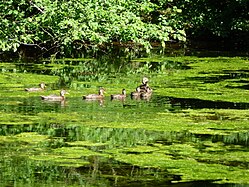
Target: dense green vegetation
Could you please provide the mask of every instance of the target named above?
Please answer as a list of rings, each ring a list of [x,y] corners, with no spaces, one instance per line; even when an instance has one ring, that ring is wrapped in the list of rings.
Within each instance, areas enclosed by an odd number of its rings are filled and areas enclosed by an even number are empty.
[[[198,35],[207,34],[207,32],[211,33],[217,36],[226,37],[237,34],[237,38],[240,33],[245,33],[249,31],[249,14],[248,16],[249,9],[247,0],[225,0],[221,1],[203,0],[198,0],[194,1],[188,0],[181,0],[177,2],[178,7],[183,10],[184,22],[188,24],[189,30],[194,34]]]
[[[163,49],[168,41],[184,42],[188,38],[195,36],[210,34],[224,38],[228,38],[232,36],[236,40],[244,37],[238,37],[242,34],[247,37],[249,28],[248,9],[247,0],[231,0],[221,1],[199,0],[195,1],[191,0],[182,0],[178,1],[168,0],[158,0],[154,1],[144,0],[108,0],[104,1],[96,0],[65,1],[37,0],[30,1],[24,0],[7,0],[0,3],[0,14],[2,18],[0,25],[0,51],[20,51],[20,46],[26,48],[30,47],[34,49],[39,50],[43,53],[54,54],[59,52],[63,55],[72,54],[76,51],[94,50],[108,47],[115,43],[124,44],[128,47],[141,46],[149,52],[153,43],[157,42]]]
[[[0,8],[2,12],[3,19],[1,23],[1,34],[3,39],[0,44],[2,50],[16,50],[22,44],[36,44],[40,47],[46,47],[48,50],[59,47],[61,51],[71,51],[73,46],[79,49],[85,46],[93,48],[113,42],[120,42],[122,43],[131,42],[135,45],[143,45],[148,51],[150,48],[150,42],[156,41],[160,41],[162,46],[171,39],[175,39],[181,41],[185,41],[185,33],[183,29],[182,24],[178,24],[178,19],[176,19],[181,10],[174,6],[173,7],[161,8],[167,6],[168,1],[155,3],[145,0],[140,1],[126,0],[112,0],[104,1],[94,0],[90,1],[86,0],[76,1],[59,1],[43,0],[27,1],[23,0],[19,1],[10,1],[1,2]]]

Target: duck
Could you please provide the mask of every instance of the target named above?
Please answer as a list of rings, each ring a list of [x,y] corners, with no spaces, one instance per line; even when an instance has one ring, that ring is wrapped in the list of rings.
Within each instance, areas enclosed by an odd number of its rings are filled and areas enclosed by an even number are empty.
[[[143,93],[145,92],[146,93],[152,94],[152,90],[149,86],[148,84],[149,80],[147,77],[143,77],[142,82],[143,83],[139,86],[140,88],[140,92]]]
[[[126,98],[126,90],[124,89],[122,89],[122,94],[115,94],[111,95],[111,100],[115,100],[114,99],[118,100],[122,100]]]
[[[143,100],[144,99],[150,98],[152,94],[152,89],[150,87],[146,87],[143,93],[142,91],[140,94],[140,96]]]
[[[131,92],[131,97],[140,97],[140,93],[141,95],[140,91],[140,87],[137,87],[136,90],[137,91]]]
[[[144,83],[146,84],[142,84],[139,86],[140,92],[141,93],[146,92],[149,87],[148,83]]]
[[[25,91],[32,92],[39,91],[43,91],[44,90],[46,86],[45,87],[45,83],[40,83],[39,86],[41,87],[37,88],[39,87],[29,88],[25,88]]]
[[[148,84],[149,80],[147,77],[143,77],[142,82],[142,84],[136,88],[136,91],[131,93],[131,98],[134,99],[145,99],[150,98],[152,94],[152,90],[149,86]]]
[[[60,95],[56,95],[42,96],[41,97],[42,100],[51,101],[64,101],[65,99],[65,94],[70,94],[65,90],[61,90],[60,93]]]
[[[149,80],[147,77],[143,77],[142,82],[142,84],[138,87],[140,88],[140,92],[147,92],[149,87],[149,89],[150,89],[148,84]]]
[[[101,89],[100,87],[99,92],[98,94],[91,94],[84,96],[83,95],[83,99],[90,100],[99,100],[104,98],[104,91],[105,91],[102,87]]]

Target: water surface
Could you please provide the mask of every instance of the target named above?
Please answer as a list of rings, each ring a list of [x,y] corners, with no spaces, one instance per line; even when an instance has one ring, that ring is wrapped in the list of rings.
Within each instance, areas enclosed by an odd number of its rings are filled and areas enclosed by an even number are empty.
[[[63,59],[56,61],[44,60],[40,62],[17,62],[1,63],[0,88],[0,179],[2,186],[157,186],[181,186],[242,187],[249,186],[248,157],[249,153],[248,144],[249,131],[248,122],[249,117],[248,110],[249,105],[248,86],[249,80],[248,59],[236,57],[216,57],[210,58],[153,56],[149,58],[112,60],[80,59]],[[153,93],[152,98],[145,100],[133,100],[129,96],[123,101],[109,99],[111,94],[120,93],[124,87],[129,94],[139,85],[143,76],[149,77]],[[40,95],[58,94],[61,89],[65,89],[70,93],[66,98],[66,102],[47,102],[41,100]],[[100,86],[106,89],[104,101],[88,101],[82,100],[82,96],[91,93],[97,93]],[[23,90],[27,87],[36,86],[41,82],[45,82],[47,86],[45,91],[30,93]]]

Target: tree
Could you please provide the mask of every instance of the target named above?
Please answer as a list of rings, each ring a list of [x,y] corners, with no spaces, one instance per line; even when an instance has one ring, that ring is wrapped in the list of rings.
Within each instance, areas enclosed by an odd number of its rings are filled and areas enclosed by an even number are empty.
[[[62,1],[54,0],[6,0],[1,3],[0,6],[2,20],[0,24],[0,51],[16,51],[22,45],[35,45],[48,51],[54,49],[61,52],[70,53],[77,47],[77,51],[88,46],[92,49],[97,49],[101,46],[110,44],[116,41],[123,43],[129,42],[133,45],[142,45],[148,53],[151,47],[151,42],[160,42],[162,47],[165,47],[165,43],[172,40],[181,41],[185,41],[186,37],[183,25],[179,20],[179,16],[182,11],[176,7],[171,5],[171,0],[159,1],[154,2],[147,0],[89,0],[66,0]]]

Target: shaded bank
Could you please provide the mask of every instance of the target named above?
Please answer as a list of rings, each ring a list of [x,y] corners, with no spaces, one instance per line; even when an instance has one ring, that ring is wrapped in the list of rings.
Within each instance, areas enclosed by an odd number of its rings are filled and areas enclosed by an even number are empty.
[[[160,47],[160,43],[152,43],[153,47],[150,54],[146,53],[143,48],[138,47],[134,47],[131,43],[124,44],[116,43],[110,46],[103,46],[100,50],[96,51],[86,50],[78,50],[72,51],[72,54],[68,57],[81,58],[102,58],[103,56],[107,59],[113,59],[117,57],[131,59],[152,56],[150,55],[163,54],[169,56],[185,56],[192,55],[202,57],[210,57],[227,56],[231,57],[238,56],[248,56],[248,50],[244,48],[241,49],[238,45],[230,42],[231,41],[217,40],[213,40],[208,37],[206,38],[189,40],[187,43],[178,43],[176,42],[168,43],[164,49]],[[51,53],[41,49],[39,47],[31,45],[21,45],[17,52],[0,52],[0,61],[15,61],[19,59],[25,60],[38,61],[44,58],[67,58],[62,54],[58,53],[57,52],[55,56],[53,55],[55,51]]]

